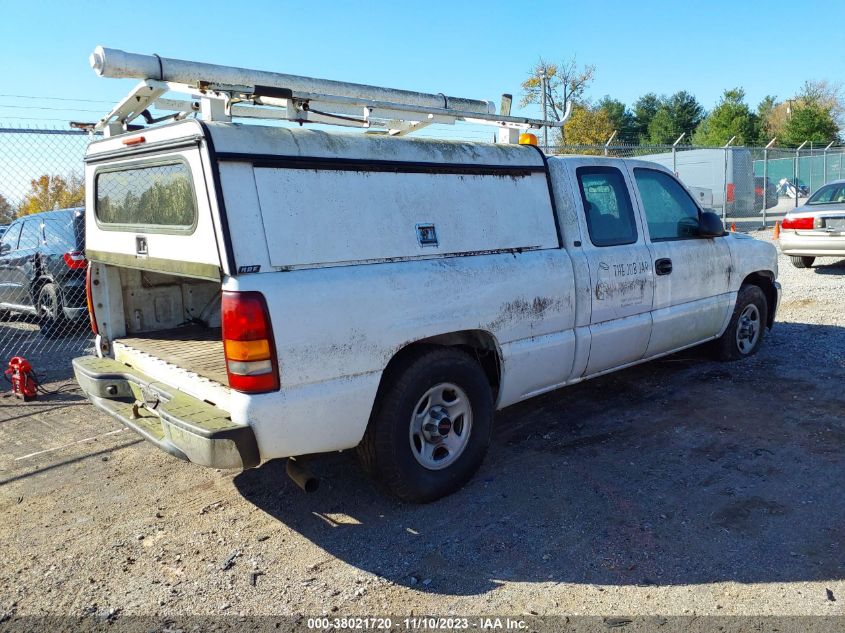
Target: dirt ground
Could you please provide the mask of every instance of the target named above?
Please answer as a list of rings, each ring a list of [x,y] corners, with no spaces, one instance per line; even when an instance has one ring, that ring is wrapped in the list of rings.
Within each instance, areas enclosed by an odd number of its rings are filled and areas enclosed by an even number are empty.
[[[0,618],[42,614],[101,615],[112,620],[134,615],[237,614],[342,615],[416,614],[845,615],[845,260],[820,260],[813,270],[797,270],[780,258],[784,296],[777,322],[756,358],[723,365],[694,350],[574,386],[499,412],[489,457],[473,481],[459,493],[431,505],[408,506],[383,497],[345,454],[326,456],[312,463],[323,482],[318,492],[307,496],[286,478],[283,463],[273,462],[244,473],[204,469],[169,457],[97,411],[75,391],[46,397],[28,405],[0,398]],[[69,383],[67,372],[58,372],[49,388]],[[56,367],[68,360],[53,356]]]

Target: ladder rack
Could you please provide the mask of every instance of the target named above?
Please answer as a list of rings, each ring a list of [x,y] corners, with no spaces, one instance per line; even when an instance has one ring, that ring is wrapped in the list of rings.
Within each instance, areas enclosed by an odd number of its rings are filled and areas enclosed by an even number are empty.
[[[154,55],[141,55],[98,46],[90,57],[91,66],[97,74],[104,77],[141,79],[140,83],[104,117],[93,128],[109,136],[133,129],[132,122],[141,117],[149,124],[199,115],[206,121],[230,121],[234,118],[282,120],[301,124],[314,123],[362,128],[372,133],[402,136],[435,124],[454,124],[459,121],[494,126],[498,129],[498,143],[517,143],[521,131],[546,127],[562,127],[572,111],[569,106],[560,121],[510,116],[511,95],[503,94],[501,111],[497,114],[492,102],[343,82],[164,58]],[[155,119],[148,113],[150,106],[171,114]],[[186,99],[163,98],[168,92],[190,97]]]

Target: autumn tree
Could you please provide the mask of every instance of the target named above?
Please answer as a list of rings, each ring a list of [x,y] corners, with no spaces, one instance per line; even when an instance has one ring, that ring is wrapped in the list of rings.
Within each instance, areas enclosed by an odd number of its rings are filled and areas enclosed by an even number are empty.
[[[566,143],[576,145],[589,145],[604,144],[615,129],[614,124],[609,115],[607,110],[599,107],[593,108],[577,104],[573,109],[571,117],[567,123],[567,130]]]
[[[760,129],[758,117],[745,102],[745,91],[739,87],[725,91],[719,103],[701,123],[693,136],[694,145],[713,146],[722,146],[735,136],[735,145],[751,145],[757,143]]]
[[[585,91],[593,81],[595,73],[595,66],[578,64],[576,58],[573,57],[567,61],[558,64],[548,63],[541,57],[529,72],[529,76],[522,84],[523,95],[520,103],[522,107],[532,104],[542,104],[543,98],[543,77],[546,77],[545,88],[548,119],[558,121],[562,119],[569,103],[578,103],[583,100]],[[561,140],[565,141],[565,134],[561,129]]]
[[[18,210],[19,215],[27,215],[57,209],[84,205],[84,183],[80,177],[72,175],[66,178],[58,175],[43,175],[37,179],[31,181],[31,190],[24,199]]]

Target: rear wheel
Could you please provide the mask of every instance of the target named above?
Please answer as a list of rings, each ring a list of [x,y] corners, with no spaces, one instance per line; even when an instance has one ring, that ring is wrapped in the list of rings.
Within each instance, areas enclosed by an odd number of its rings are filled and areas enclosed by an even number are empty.
[[[403,361],[391,370],[371,417],[367,431],[357,451],[363,467],[388,491],[402,500],[413,502],[429,502],[456,491],[470,479],[482,462],[488,446],[492,427],[493,409],[492,391],[482,368],[472,357],[460,350],[449,348],[431,348]]]
[[[37,317],[40,328],[41,334],[49,338],[57,338],[63,334],[65,327],[66,321],[63,310],[63,304],[60,292],[57,286],[52,283],[46,283],[40,288],[36,302]]]
[[[816,258],[811,256],[790,256],[791,261],[794,266],[801,269],[811,268]]]
[[[739,291],[736,304],[729,324],[725,332],[715,343],[716,354],[719,359],[725,361],[733,361],[748,357],[756,353],[760,346],[764,337],[767,322],[768,306],[766,298],[762,289],[755,285],[743,285]]]

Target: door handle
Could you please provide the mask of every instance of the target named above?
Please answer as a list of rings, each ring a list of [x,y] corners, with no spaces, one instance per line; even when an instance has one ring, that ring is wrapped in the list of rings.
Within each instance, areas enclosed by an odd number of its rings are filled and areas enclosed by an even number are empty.
[[[655,270],[657,275],[667,275],[671,273],[673,269],[672,261],[668,258],[663,258],[655,260]]]

